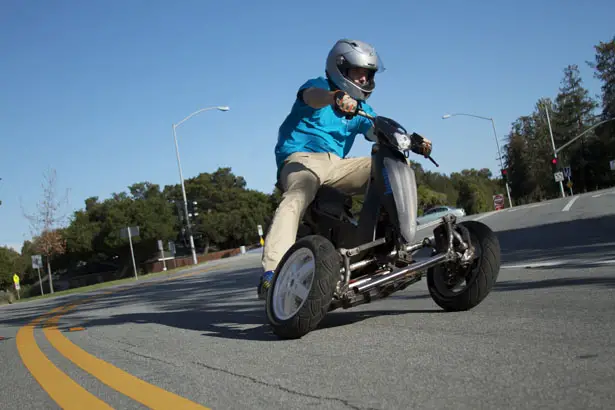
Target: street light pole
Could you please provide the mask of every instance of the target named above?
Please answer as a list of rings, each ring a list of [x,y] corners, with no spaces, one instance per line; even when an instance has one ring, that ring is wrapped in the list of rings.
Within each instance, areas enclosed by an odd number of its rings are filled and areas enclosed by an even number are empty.
[[[458,113],[453,114],[446,114],[442,116],[442,119],[447,119],[454,116],[468,116],[490,121],[491,121],[497,148],[499,160],[500,160],[501,170],[504,170],[502,157],[499,145],[495,124],[493,118],[489,117],[485,117],[472,114]],[[506,189],[509,202],[509,207],[512,208],[513,206],[508,182],[506,179],[505,183]]]
[[[173,131],[176,153],[182,191],[184,206],[184,210],[186,218],[186,225],[188,232],[193,261],[195,265],[198,263],[191,226],[189,214],[188,215],[187,199],[184,181],[179,152],[177,137],[176,132],[176,128],[184,122],[193,116],[205,111],[216,109],[223,111],[228,111],[230,108],[226,106],[215,106],[198,110],[189,115],[176,124],[173,124]]]

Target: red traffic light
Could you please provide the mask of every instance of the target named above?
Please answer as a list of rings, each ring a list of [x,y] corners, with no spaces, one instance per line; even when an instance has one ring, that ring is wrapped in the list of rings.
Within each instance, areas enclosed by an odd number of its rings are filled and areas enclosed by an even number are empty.
[[[503,169],[502,171],[501,169],[501,174],[505,176],[507,174],[507,170]]]
[[[556,165],[557,163],[557,158],[553,158],[551,162],[552,162],[553,165]]]

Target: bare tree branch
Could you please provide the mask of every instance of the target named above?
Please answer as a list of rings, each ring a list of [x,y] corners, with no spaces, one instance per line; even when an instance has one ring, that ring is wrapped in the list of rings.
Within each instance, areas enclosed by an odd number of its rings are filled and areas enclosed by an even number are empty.
[[[68,203],[68,190],[63,198],[59,200],[56,199],[56,173],[55,169],[48,169],[44,176],[44,180],[41,186],[43,191],[42,200],[36,204],[36,212],[32,213],[26,212],[20,197],[20,203],[24,217],[29,221],[32,238],[32,249],[46,257],[47,261],[47,269],[51,294],[53,291],[50,260],[55,256],[66,252],[66,241],[62,233],[62,229],[67,221],[67,214],[60,214],[61,206]]]

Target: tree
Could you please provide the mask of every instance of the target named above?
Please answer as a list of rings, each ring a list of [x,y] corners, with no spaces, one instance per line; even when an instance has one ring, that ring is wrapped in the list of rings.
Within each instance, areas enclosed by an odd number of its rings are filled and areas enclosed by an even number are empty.
[[[527,141],[521,133],[517,125],[517,129],[513,131],[509,137],[509,143],[505,146],[504,159],[506,166],[509,171],[508,177],[510,184],[510,188],[517,204],[527,202],[526,198],[530,197],[536,188],[536,179],[532,177],[530,167],[527,161]]]
[[[588,62],[588,65],[595,70],[594,77],[602,81],[601,91],[602,90],[601,102],[603,119],[615,118],[615,35],[612,40],[608,42],[601,42],[594,47],[596,53],[594,62]],[[615,127],[611,126],[610,128],[612,131]]]
[[[600,121],[615,119],[615,36],[608,42],[601,42],[594,47],[595,51],[595,62],[588,62],[589,66],[594,69],[594,77],[602,81],[601,89],[602,93],[601,98],[601,110]],[[602,155],[599,161],[599,168],[601,171],[604,179],[603,184],[607,181],[612,181],[612,172],[608,167],[608,161],[615,159],[615,120],[601,125],[595,129],[595,134],[598,136],[602,150]]]
[[[5,289],[10,287],[13,283],[13,275],[17,273],[21,280],[23,276],[22,273],[25,267],[19,253],[12,249],[4,246],[0,247],[0,289]]]
[[[535,105],[534,112],[529,115],[520,116],[512,125],[512,129],[508,137],[508,142],[504,147],[504,154],[505,166],[509,171],[509,177],[511,188],[511,195],[516,203],[529,203],[555,197],[559,194],[559,185],[554,181],[553,174],[555,170],[551,161],[553,157],[553,151],[546,112],[553,118],[551,122],[554,129],[554,138],[556,146],[562,146],[567,140],[562,127],[563,122],[558,107],[564,106],[566,99],[559,96],[559,105],[546,98],[539,99]],[[567,155],[559,155],[559,165],[567,160]]]
[[[593,112],[598,104],[589,97],[589,92],[583,87],[581,77],[577,65],[569,65],[564,70],[564,77],[561,82],[561,86],[555,101],[556,105],[553,120],[554,133],[559,137],[556,146],[560,146],[576,137],[595,123]],[[562,161],[570,166],[573,174],[573,180],[578,190],[587,191],[588,184],[595,185],[598,177],[594,171],[599,167],[599,158],[592,157],[589,152],[599,142],[591,132],[581,138],[578,145],[574,144],[559,153]]]
[[[43,255],[46,260],[50,292],[54,294],[51,267],[51,260],[57,255],[63,254],[66,250],[66,241],[61,228],[65,220],[65,216],[58,214],[62,203],[66,201],[68,194],[67,189],[66,196],[63,200],[56,200],[56,173],[55,169],[48,169],[44,176],[44,181],[42,185],[43,192],[42,199],[37,205],[37,212],[29,214],[24,211],[24,216],[29,220],[31,232],[33,237],[33,250]]]

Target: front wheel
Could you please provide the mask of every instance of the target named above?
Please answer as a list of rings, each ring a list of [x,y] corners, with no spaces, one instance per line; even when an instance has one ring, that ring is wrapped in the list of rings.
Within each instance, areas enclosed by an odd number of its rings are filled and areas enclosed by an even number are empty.
[[[286,252],[275,272],[266,300],[266,312],[269,323],[274,333],[278,336],[285,339],[293,339],[300,338],[317,327],[328,311],[331,303],[336,286],[341,277],[340,272],[342,264],[341,257],[331,242],[322,236],[310,235],[299,240]]]
[[[500,247],[498,238],[488,226],[478,221],[465,221],[458,224],[465,227],[469,232],[472,243],[475,249],[475,258],[470,267],[464,270],[454,263],[439,265],[427,271],[427,283],[430,295],[436,304],[447,311],[463,311],[472,309],[483,301],[491,291],[496,282],[500,269]],[[464,285],[460,286],[464,281]]]

